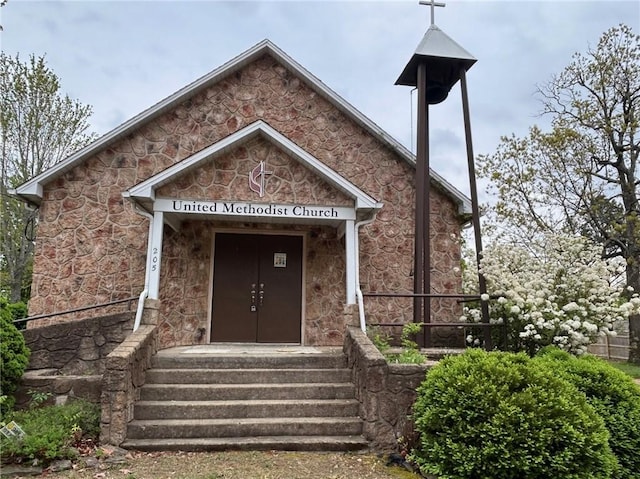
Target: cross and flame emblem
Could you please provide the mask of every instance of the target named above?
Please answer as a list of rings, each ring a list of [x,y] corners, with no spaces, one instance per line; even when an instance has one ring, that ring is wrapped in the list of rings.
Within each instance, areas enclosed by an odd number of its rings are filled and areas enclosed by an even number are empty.
[[[249,188],[253,191],[258,193],[259,197],[263,198],[265,191],[265,183],[266,175],[274,173],[270,171],[266,171],[266,165],[264,161],[260,161],[260,163],[249,172]]]

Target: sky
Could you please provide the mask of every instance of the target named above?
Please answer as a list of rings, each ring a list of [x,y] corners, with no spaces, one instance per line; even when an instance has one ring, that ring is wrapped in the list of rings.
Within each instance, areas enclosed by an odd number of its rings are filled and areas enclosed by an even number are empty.
[[[93,107],[90,130],[102,135],[267,38],[320,80],[410,150],[415,152],[415,94],[410,87],[394,85],[430,25],[430,7],[418,5],[418,0],[375,1],[221,1],[205,0],[143,1],[117,0],[53,1],[10,0],[0,11],[0,39],[2,52],[26,60],[30,55],[45,56],[48,66],[60,77],[62,93]],[[640,0],[543,0],[531,1],[449,0],[444,8],[435,8],[435,24],[479,61],[467,72],[474,155],[494,153],[503,135],[526,136],[531,125],[548,128],[550,118],[539,115],[542,107],[536,90],[569,64],[573,54],[595,47],[603,32],[623,22],[640,34]],[[460,87],[458,83],[443,103],[430,107],[430,166],[463,192],[469,193]]]

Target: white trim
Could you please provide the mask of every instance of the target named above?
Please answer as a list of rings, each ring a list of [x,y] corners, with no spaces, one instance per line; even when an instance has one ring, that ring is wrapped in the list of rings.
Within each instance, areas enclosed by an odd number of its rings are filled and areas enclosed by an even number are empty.
[[[356,244],[358,240],[356,237],[357,232],[354,221],[345,221],[345,245],[346,287],[346,305],[356,304],[356,282],[357,278],[356,269],[357,261],[355,257],[358,250]]]
[[[355,257],[355,284],[360,326],[362,331],[366,333],[366,322],[365,315],[363,294],[361,290],[360,279],[360,260],[359,253],[360,249],[359,236],[359,231],[361,227],[374,222],[374,217],[357,223],[355,224],[355,228],[354,236],[356,237],[354,259]]]
[[[302,219],[311,219],[321,222],[326,221],[353,220],[357,219],[354,207],[326,205],[261,203],[237,201],[215,201],[187,200],[168,198],[157,198],[154,202],[154,211],[161,211],[165,213],[174,213],[188,215],[199,215],[221,217],[226,219],[234,217],[253,218],[266,218],[289,219],[293,222]]]
[[[161,276],[162,250],[164,226],[163,218],[164,214],[163,212],[154,212],[153,229],[151,240],[151,254],[148,260],[149,262],[149,299],[159,299],[160,280]]]
[[[400,143],[309,72],[270,41],[264,40],[248,50],[206,75],[188,85],[146,110],[137,115],[76,153],[15,189],[15,195],[33,203],[40,204],[43,194],[43,186],[71,169],[84,160],[141,127],[141,125],[174,108],[203,89],[228,76],[264,55],[270,55],[280,62],[295,75],[302,78],[310,87],[396,153],[415,168],[415,156]],[[471,201],[436,172],[431,170],[431,178],[442,186],[447,193],[458,202],[460,213],[471,213]]]
[[[149,283],[151,267],[151,256],[152,246],[151,241],[153,234],[153,224],[154,216],[151,214],[143,210],[136,207],[135,212],[148,219],[149,223],[147,237],[147,250],[146,255],[145,278],[144,288],[139,297],[133,330],[134,332],[139,328],[144,310],[144,306],[145,300],[148,296],[149,292]]]

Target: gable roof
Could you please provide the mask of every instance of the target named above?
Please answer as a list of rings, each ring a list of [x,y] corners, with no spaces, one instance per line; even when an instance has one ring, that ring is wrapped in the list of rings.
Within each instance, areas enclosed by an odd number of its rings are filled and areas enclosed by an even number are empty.
[[[258,120],[183,160],[125,191],[122,195],[138,202],[149,211],[152,211],[151,204],[155,199],[155,190],[204,162],[223,154],[243,144],[259,135],[266,139],[291,156],[331,185],[353,199],[356,210],[370,211],[382,208],[381,204],[330,168],[263,121]]]
[[[44,186],[111,144],[128,135],[143,124],[173,109],[183,102],[197,93],[265,55],[271,55],[295,75],[304,80],[307,85],[355,122],[410,164],[415,167],[415,156],[401,144],[285,53],[268,39],[263,41],[214,70],[137,115],[52,167],[13,190],[12,194],[38,206],[42,199]],[[466,196],[437,173],[431,169],[431,177],[458,205],[460,214],[467,214],[471,212],[471,202]]]

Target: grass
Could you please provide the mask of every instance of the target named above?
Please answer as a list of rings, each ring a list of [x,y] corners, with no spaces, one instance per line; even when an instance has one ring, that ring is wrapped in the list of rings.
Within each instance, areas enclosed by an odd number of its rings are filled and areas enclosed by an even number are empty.
[[[616,368],[635,379],[640,379],[640,365],[628,362],[610,360],[609,363]]]

